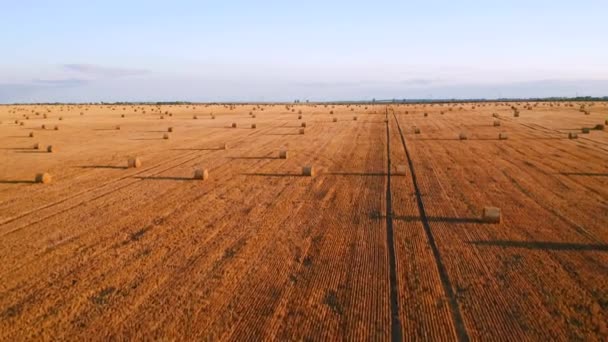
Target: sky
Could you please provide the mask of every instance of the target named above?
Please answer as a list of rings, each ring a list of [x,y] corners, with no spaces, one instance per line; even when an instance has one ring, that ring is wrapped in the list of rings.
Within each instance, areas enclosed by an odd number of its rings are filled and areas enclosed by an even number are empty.
[[[330,1],[244,1],[174,1],[138,0],[72,1],[0,0],[0,103],[51,102],[176,101],[291,101],[295,100],[326,101],[336,100],[480,98],[571,96],[608,96],[608,0],[524,0]]]

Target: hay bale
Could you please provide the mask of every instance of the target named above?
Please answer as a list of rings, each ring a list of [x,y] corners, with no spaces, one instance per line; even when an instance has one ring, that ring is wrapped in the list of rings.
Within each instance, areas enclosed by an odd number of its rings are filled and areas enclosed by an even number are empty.
[[[303,135],[304,133],[305,135],[305,130],[306,129],[302,128],[299,130],[299,134]]]
[[[256,123],[252,123],[251,126],[252,129],[256,129],[257,127]]]
[[[578,134],[573,132],[571,132],[568,134],[568,138],[571,139],[576,139],[578,138]]]
[[[224,144],[220,146],[220,149],[227,150],[228,148],[228,143],[224,143]]]
[[[337,122],[338,120],[338,119],[334,117],[333,120],[333,122]]]
[[[501,126],[501,122],[498,120],[494,120],[493,125],[495,127]]]
[[[304,166],[302,169],[302,175],[305,176],[314,177],[315,175],[315,171],[313,166]]]
[[[163,135],[163,139],[168,140],[170,138],[168,133],[164,133]]]
[[[298,118],[300,121],[302,119],[302,115],[299,115]]]
[[[34,136],[34,132],[30,132],[29,134],[30,135],[28,136],[33,138]]]
[[[56,152],[56,147],[55,149],[52,145],[48,145],[50,146],[47,146],[47,152],[50,153]]]
[[[160,119],[164,119],[164,116],[162,115],[161,114]]]
[[[581,129],[581,132],[584,134],[589,134],[590,132],[590,128],[585,127]]]
[[[407,166],[404,164],[399,164],[401,165],[397,165],[396,168],[395,174],[398,175],[404,175],[406,174]]]
[[[279,153],[279,158],[282,159],[287,159],[288,157],[288,151],[286,150],[280,150]]]
[[[235,122],[233,122],[231,126],[233,128],[237,128],[237,123]]]
[[[141,161],[138,157],[128,158],[128,168],[137,168],[141,167]]]
[[[203,180],[207,180],[209,176],[208,174],[208,170],[206,169],[196,169],[193,177],[194,179]]]
[[[414,133],[416,134],[420,134],[421,132],[420,128],[416,127],[414,127]]]
[[[213,116],[212,114],[211,119],[215,119],[216,118],[214,114]]]
[[[493,113],[492,116],[496,118],[499,118],[499,114],[495,113]]]
[[[254,114],[250,117],[255,118],[256,118],[256,115]]]
[[[459,134],[459,140],[467,140],[468,136],[467,138],[467,134],[462,132],[462,133]]]
[[[168,127],[167,131],[169,132],[173,132],[173,127]]]
[[[59,117],[59,120],[62,121],[63,119],[63,117]]]
[[[306,122],[302,122],[301,125],[301,127],[306,127],[307,126]]]
[[[499,133],[499,140],[507,140],[508,138],[508,137],[507,133],[501,132],[503,133]]]
[[[332,115],[334,114],[334,112],[332,109],[329,114]]]
[[[482,213],[482,221],[488,223],[500,223],[501,219],[501,212],[500,208],[494,207],[484,207]]]
[[[125,118],[125,114],[121,114],[121,117],[124,118]]]
[[[425,112],[424,115],[424,117],[428,117],[428,113]]]
[[[121,126],[120,125],[116,125],[115,128],[115,130],[120,130],[121,128]]]
[[[41,129],[46,129],[46,127],[43,123],[43,125],[41,125]]]
[[[520,115],[519,111],[515,111],[514,113],[514,117],[519,117],[519,113]]]
[[[354,116],[353,119],[353,121],[357,121],[358,120],[357,116]]]
[[[24,126],[24,122],[20,122],[19,124],[20,126]]]
[[[59,128],[56,124],[54,127],[54,130],[59,130]]]
[[[35,175],[35,182],[38,183],[46,184],[51,183],[52,180],[52,176],[50,174],[46,173],[40,173]]]
[[[198,119],[197,115],[193,115],[193,119]]]
[[[598,124],[593,128],[596,130],[604,130],[605,126],[602,124]]]
[[[40,143],[36,143],[33,145],[33,149],[38,150],[40,149]]]

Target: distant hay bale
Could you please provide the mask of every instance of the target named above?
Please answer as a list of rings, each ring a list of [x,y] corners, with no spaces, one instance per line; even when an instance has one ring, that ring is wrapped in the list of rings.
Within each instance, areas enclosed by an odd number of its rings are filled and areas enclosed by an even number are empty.
[[[493,125],[495,127],[501,126],[501,122],[498,120],[494,120]]]
[[[288,157],[288,151],[286,150],[280,150],[279,153],[279,158],[282,159],[287,159]]]
[[[585,134],[589,134],[590,132],[590,128],[585,127],[581,129],[582,133]]]
[[[162,115],[161,114],[160,119],[164,119],[164,116]]]
[[[209,176],[208,174],[208,170],[206,169],[196,169],[194,173],[194,174],[193,178],[199,180],[207,180]]]
[[[596,130],[604,130],[605,126],[602,124],[598,124],[593,128]]]
[[[193,119],[198,119],[197,115],[193,115]]]
[[[519,111],[516,110],[514,113],[514,117],[519,117],[520,114]]]
[[[329,114],[333,115],[334,113],[334,112],[332,109]]]
[[[233,122],[231,126],[233,128],[237,128],[237,123],[235,122]]]
[[[17,124],[20,122],[18,120],[14,120],[14,123]]]
[[[303,135],[304,133],[305,135],[305,130],[306,129],[302,128],[299,130],[299,134]]]
[[[306,127],[307,125],[307,123],[306,122],[302,122],[301,125],[301,127]]]
[[[33,138],[34,136],[34,132],[30,132],[29,134],[30,135],[28,136]]]
[[[492,116],[496,118],[499,118],[499,114],[495,113],[493,113]]]
[[[353,121],[357,121],[358,120],[357,116],[354,116],[353,119]]]
[[[173,127],[168,127],[167,131],[169,132],[173,132]]]
[[[466,133],[462,132],[459,135],[459,140],[467,140],[467,138],[468,138]]]
[[[61,117],[57,118],[61,121],[63,120],[63,117]]]
[[[424,117],[428,117],[428,113],[425,112],[424,115]]]
[[[40,173],[35,175],[35,182],[38,183],[46,184],[51,183],[52,180],[52,176],[50,174],[46,173]]]
[[[254,114],[250,117],[255,118],[256,118],[256,114]]]
[[[503,133],[499,133],[499,140],[507,140],[508,138],[508,137],[507,133],[501,132]]]
[[[115,130],[120,130],[121,128],[121,126],[120,125],[116,125],[115,128]]]
[[[212,114],[211,119],[215,119],[216,118],[214,114],[213,116]]]
[[[256,123],[252,123],[251,126],[252,129],[256,129],[257,127]]]
[[[420,134],[421,132],[420,128],[416,127],[414,127],[414,129],[413,129],[415,134]]]
[[[333,122],[337,122],[338,120],[338,119],[334,117],[333,120]]]
[[[54,128],[54,130],[59,130],[59,126],[55,125]]]
[[[137,168],[141,167],[142,164],[140,159],[138,157],[128,158],[128,168]]]
[[[38,150],[40,149],[40,143],[36,143],[33,145],[33,149]]]
[[[302,175],[305,176],[314,177],[315,175],[315,171],[313,166],[306,166],[302,167]]]
[[[163,139],[168,140],[170,137],[168,133],[164,133],[163,135]]]
[[[571,132],[568,134],[568,138],[571,139],[576,139],[578,138],[578,134],[573,132]]]
[[[300,121],[302,119],[302,115],[299,115],[298,118]]]
[[[43,114],[43,118],[47,118],[47,114]]]
[[[47,147],[47,152],[50,153],[56,152],[56,148],[51,145],[50,145],[48,146]]]
[[[488,223],[500,223],[501,219],[501,212],[500,208],[494,207],[484,207],[482,213],[482,221]]]
[[[220,148],[220,149],[227,150],[229,148],[228,143],[225,143],[221,145]]]
[[[121,117],[124,118],[125,118],[125,114],[121,114]]]
[[[24,122],[20,122],[19,124],[20,126],[24,126]]]

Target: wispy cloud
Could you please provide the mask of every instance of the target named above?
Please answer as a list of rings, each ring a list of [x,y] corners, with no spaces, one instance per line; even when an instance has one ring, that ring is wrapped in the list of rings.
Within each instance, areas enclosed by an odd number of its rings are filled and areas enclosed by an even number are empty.
[[[61,87],[72,87],[86,85],[91,81],[85,79],[73,78],[67,78],[65,79],[38,79],[32,80],[31,84],[34,85],[48,86]]]
[[[64,64],[63,67],[65,70],[72,71],[91,76],[109,78],[114,78],[132,76],[142,75],[150,73],[150,71],[145,69],[127,68],[108,67],[99,65],[91,64]]]

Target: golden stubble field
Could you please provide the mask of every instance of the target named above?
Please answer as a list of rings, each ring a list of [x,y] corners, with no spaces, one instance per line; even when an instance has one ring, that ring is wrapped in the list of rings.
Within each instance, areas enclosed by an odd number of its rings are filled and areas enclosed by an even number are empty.
[[[521,103],[390,104],[344,105],[40,105],[0,106],[0,340],[102,340],[113,338],[204,340],[387,340],[398,337],[428,340],[515,340],[608,339],[608,133],[601,127],[608,118],[607,103]],[[484,206],[500,207],[502,222],[489,224],[480,219]],[[37,184],[36,175],[47,172],[53,180]],[[207,180],[194,179],[195,170],[207,170]],[[314,166],[314,177],[302,175],[304,166]],[[140,167],[128,168],[128,158],[139,158]]]

